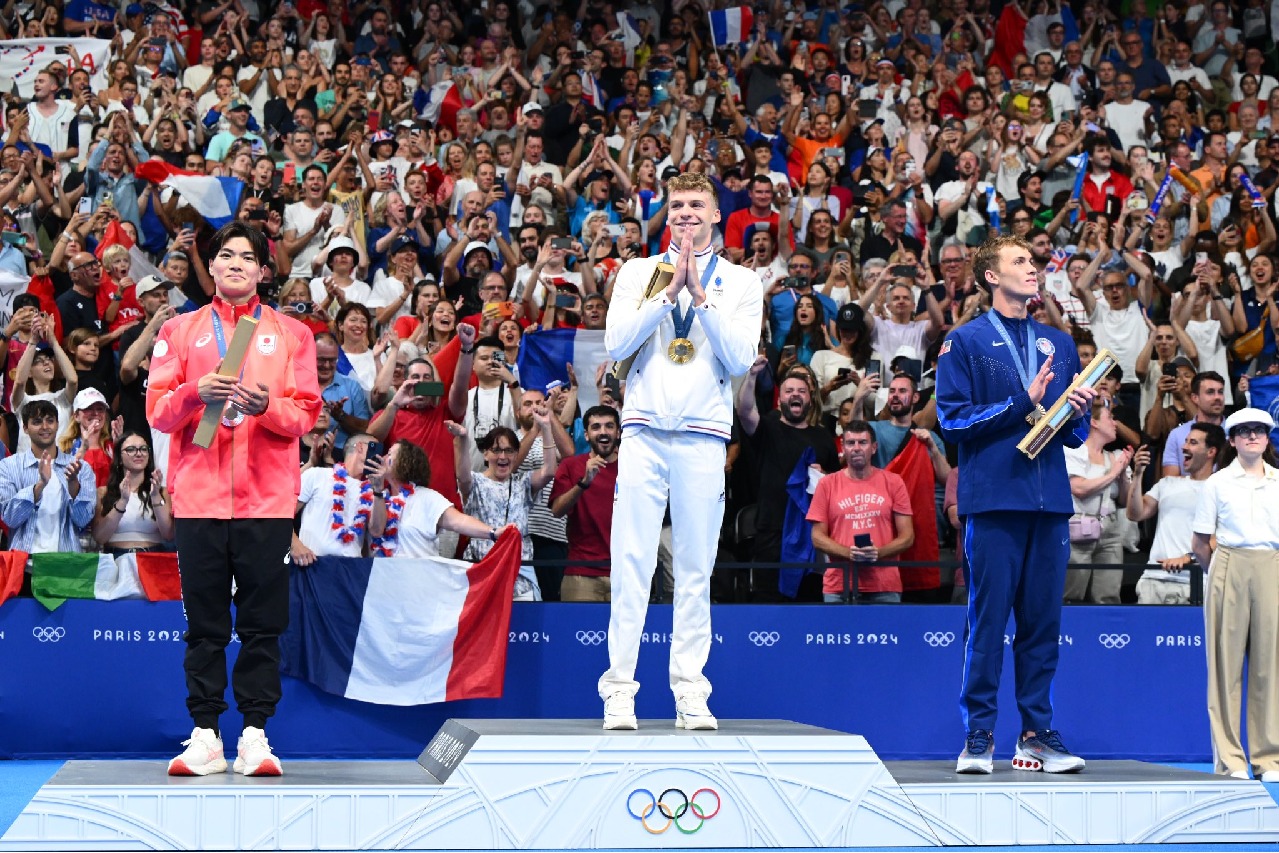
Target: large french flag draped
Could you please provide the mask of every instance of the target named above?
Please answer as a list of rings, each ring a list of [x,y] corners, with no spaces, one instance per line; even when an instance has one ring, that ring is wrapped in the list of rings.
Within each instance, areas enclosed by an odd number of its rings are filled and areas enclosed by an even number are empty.
[[[722,46],[742,44],[748,41],[753,25],[753,16],[750,7],[741,6],[722,10],[713,11],[709,13],[712,30],[713,43],[717,46]]]
[[[329,693],[369,703],[404,706],[502,696],[513,589],[521,558],[521,535],[514,529],[506,529],[483,560],[475,564],[445,559],[321,557],[309,567],[292,570],[289,628],[281,640],[282,673],[310,682]]]
[[[162,160],[155,158],[140,164],[134,171],[137,176],[157,184],[174,188],[214,229],[219,228],[231,221],[238,209],[245,185],[239,178],[209,176],[176,168]]]
[[[517,363],[521,385],[525,388],[545,389],[548,384],[558,380],[567,388],[569,381],[566,365],[571,364],[578,381],[578,400],[583,411],[598,403],[595,376],[598,366],[609,359],[604,343],[604,330],[556,329],[526,334],[522,339]]]

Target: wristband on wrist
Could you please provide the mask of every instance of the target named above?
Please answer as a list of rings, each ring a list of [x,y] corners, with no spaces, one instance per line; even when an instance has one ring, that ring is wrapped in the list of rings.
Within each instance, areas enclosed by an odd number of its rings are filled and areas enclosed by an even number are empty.
[[[496,528],[491,528],[489,532],[488,537],[489,541],[496,542],[498,537],[498,532]]]
[[[578,488],[584,491],[588,488],[590,484],[583,481],[584,480],[580,480],[576,482]]]
[[[460,354],[465,355],[471,355],[474,351],[474,346],[469,349],[460,347],[459,350]]]
[[[117,512],[124,514],[127,508],[127,501],[125,507],[126,508],[121,508],[118,504],[112,508]]]

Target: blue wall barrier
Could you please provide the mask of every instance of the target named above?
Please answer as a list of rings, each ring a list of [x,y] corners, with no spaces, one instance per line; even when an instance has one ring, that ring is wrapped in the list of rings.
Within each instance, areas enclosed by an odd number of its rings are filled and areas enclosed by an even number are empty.
[[[958,704],[965,611],[957,606],[898,606],[742,605],[714,607],[714,641],[707,673],[715,688],[710,705],[719,718],[782,718],[861,734],[886,759],[954,758],[963,743]],[[189,733],[182,668],[184,620],[180,603],[70,601],[51,614],[32,600],[14,600],[0,609],[0,758],[170,757]],[[1202,612],[1194,607],[1080,607],[1064,610],[1060,668],[1055,687],[1056,724],[1072,749],[1088,758],[1209,761]],[[598,718],[602,712],[595,685],[606,664],[607,605],[517,604],[513,611],[504,698],[401,709],[343,700],[286,677],[284,699],[268,729],[273,745],[285,757],[414,757],[447,717]],[[640,658],[638,714],[672,726],[673,704],[666,677],[671,607],[650,607]],[[1011,754],[1019,726],[1012,689],[1011,625],[997,739],[1001,754]],[[241,722],[233,709],[221,721],[229,739],[238,733]]]

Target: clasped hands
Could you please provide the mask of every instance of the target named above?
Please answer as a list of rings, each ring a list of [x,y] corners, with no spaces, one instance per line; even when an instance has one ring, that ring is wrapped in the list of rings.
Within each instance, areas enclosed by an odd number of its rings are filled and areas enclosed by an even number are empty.
[[[705,300],[705,293],[702,288],[697,270],[692,235],[686,231],[680,246],[680,252],[675,264],[675,272],[671,282],[665,290],[666,299],[672,303],[676,303],[681,290],[687,290],[691,297],[693,307],[700,306]]]

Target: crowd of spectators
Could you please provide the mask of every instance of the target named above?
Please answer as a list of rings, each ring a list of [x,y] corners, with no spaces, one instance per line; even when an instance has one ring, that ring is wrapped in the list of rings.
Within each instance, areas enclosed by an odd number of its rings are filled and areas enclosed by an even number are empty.
[[[1092,420],[1096,437],[1069,457],[1077,512],[1101,522],[1100,536],[1076,543],[1068,598],[1119,602],[1121,574],[1086,567],[1149,557],[1151,579],[1178,583],[1194,567],[1179,537],[1154,535],[1171,479],[1211,471],[1212,426],[1248,400],[1250,376],[1277,372],[1275,188],[1279,187],[1279,10],[1260,0],[1076,0],[770,0],[727,15],[748,29],[725,44],[712,37],[723,2],[665,0],[406,0],[191,0],[185,3],[10,2],[0,9],[0,37],[110,40],[105,74],[86,63],[87,43],[71,44],[6,79],[0,185],[0,360],[5,360],[0,505],[12,548],[161,548],[172,533],[165,479],[169,439],[146,424],[144,401],[150,352],[163,322],[212,298],[204,249],[214,230],[197,204],[142,163],[240,181],[236,216],[267,233],[275,274],[260,295],[314,330],[326,411],[301,448],[299,464],[339,473],[305,479],[295,555],[364,552],[369,523],[356,500],[363,474],[340,463],[410,442],[385,482],[429,487],[443,497],[430,519],[452,508],[493,525],[519,524],[529,559],[568,561],[566,598],[606,600],[611,492],[625,389],[605,366],[546,388],[521,386],[518,361],[524,337],[550,329],[603,330],[620,264],[666,250],[664,181],[684,171],[705,172],[719,191],[718,251],[759,274],[767,307],[759,362],[737,387],[739,426],[728,449],[726,552],[749,536],[755,560],[782,559],[787,481],[801,456],[831,474],[855,446],[859,465],[887,466],[913,435],[927,446],[943,548],[955,547],[954,460],[936,429],[931,377],[947,331],[989,309],[989,294],[972,280],[971,255],[991,233],[1014,233],[1029,242],[1043,285],[1034,316],[1073,335],[1084,364],[1103,346],[1119,359]],[[773,567],[717,586],[717,596],[773,600],[794,595]],[[478,559],[487,548],[442,524],[422,540],[424,550]],[[521,597],[559,597],[559,572],[522,573]],[[902,590],[899,573],[865,569],[866,596]],[[59,501],[32,501],[50,482],[65,482]],[[89,473],[99,489],[94,512],[82,509]],[[351,477],[343,516],[329,522],[336,497]]]

